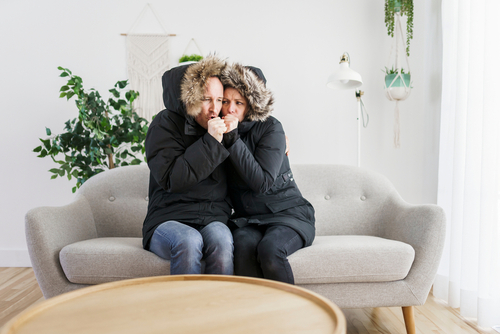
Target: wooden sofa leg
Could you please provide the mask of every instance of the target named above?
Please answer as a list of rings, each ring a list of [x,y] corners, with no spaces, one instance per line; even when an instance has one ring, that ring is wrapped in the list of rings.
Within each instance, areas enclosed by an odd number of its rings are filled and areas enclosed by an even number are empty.
[[[413,306],[409,306],[407,307],[402,307],[402,310],[405,324],[406,328],[407,334],[416,334],[415,323]]]

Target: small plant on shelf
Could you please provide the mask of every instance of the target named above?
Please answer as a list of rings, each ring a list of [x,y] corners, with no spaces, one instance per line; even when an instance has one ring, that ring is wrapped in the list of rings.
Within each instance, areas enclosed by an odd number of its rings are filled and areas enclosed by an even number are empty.
[[[204,58],[200,55],[194,54],[190,54],[192,55],[184,55],[179,59],[179,63],[181,63],[191,61],[199,61]]]
[[[68,78],[67,83],[60,90],[60,98],[70,99],[75,96],[75,102],[78,109],[78,117],[65,123],[64,133],[53,136],[50,128],[45,128],[48,138],[39,140],[43,143],[33,150],[41,158],[49,156],[59,167],[48,170],[53,174],[50,179],[67,176],[68,180],[76,178],[76,185],[72,188],[73,192],[92,176],[105,170],[121,166],[140,164],[144,159],[145,148],[144,142],[148,128],[148,121],[133,111],[132,103],[140,94],[134,90],[122,91],[128,84],[127,80],[118,81],[110,91],[111,96],[106,103],[96,89],[84,90],[82,78],[75,75],[68,69],[58,67],[62,72],[59,76]],[[125,99],[121,98],[123,92]]]

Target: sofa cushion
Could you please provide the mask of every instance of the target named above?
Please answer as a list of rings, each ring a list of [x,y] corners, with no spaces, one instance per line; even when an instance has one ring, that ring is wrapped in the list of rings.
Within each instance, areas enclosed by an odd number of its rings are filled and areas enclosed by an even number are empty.
[[[312,246],[301,249],[288,257],[294,276],[296,284],[338,283],[355,282],[383,282],[400,280],[406,277],[414,260],[415,252],[411,246],[402,242],[371,236],[343,235],[337,236],[316,236]]]
[[[142,238],[97,238],[78,242],[65,246],[61,251],[59,255],[61,264],[64,272],[68,280],[73,283],[86,284],[97,284],[126,279],[151,276],[169,275],[170,271],[170,261],[165,260],[150,252],[143,249],[142,244]]]

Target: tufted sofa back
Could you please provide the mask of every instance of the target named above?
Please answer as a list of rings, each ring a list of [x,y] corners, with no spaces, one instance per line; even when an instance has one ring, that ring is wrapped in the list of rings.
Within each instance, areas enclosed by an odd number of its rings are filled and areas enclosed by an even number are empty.
[[[310,165],[292,165],[292,170],[297,183],[302,194],[315,208],[316,224],[316,235],[370,235],[379,236],[383,234],[379,229],[381,221],[389,218],[393,211],[391,207],[395,201],[403,201],[392,185],[383,175],[357,167],[341,165]],[[148,198],[149,172],[147,165],[143,165],[122,167],[101,173],[88,180],[78,191],[78,196],[83,196],[88,201],[93,213],[98,237],[142,237],[142,224],[147,212]]]
[[[89,179],[78,191],[78,196],[83,196],[89,203],[93,213],[98,237],[142,237],[142,225],[147,212],[149,179],[149,167],[145,164],[132,166],[122,167],[110,170],[96,175]]]
[[[364,235],[381,236],[385,231],[378,230],[383,226],[380,222],[396,213],[391,209],[396,201],[403,201],[389,180],[380,174],[369,170],[352,166],[327,164],[323,165],[292,165],[293,173],[301,193],[315,208],[316,226],[316,235]]]

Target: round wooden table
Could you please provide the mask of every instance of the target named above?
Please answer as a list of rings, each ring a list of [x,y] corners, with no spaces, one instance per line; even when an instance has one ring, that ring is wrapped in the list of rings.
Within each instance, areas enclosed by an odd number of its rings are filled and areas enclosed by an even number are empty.
[[[0,334],[29,333],[45,334],[70,333],[74,334],[87,333],[97,334],[102,333],[246,333],[324,333],[337,334],[346,333],[346,322],[342,311],[334,304],[320,295],[296,286],[269,280],[235,276],[205,275],[181,275],[177,276],[160,276],[120,281],[98,285],[70,292],[47,300],[28,309],[7,323],[2,329]]]

